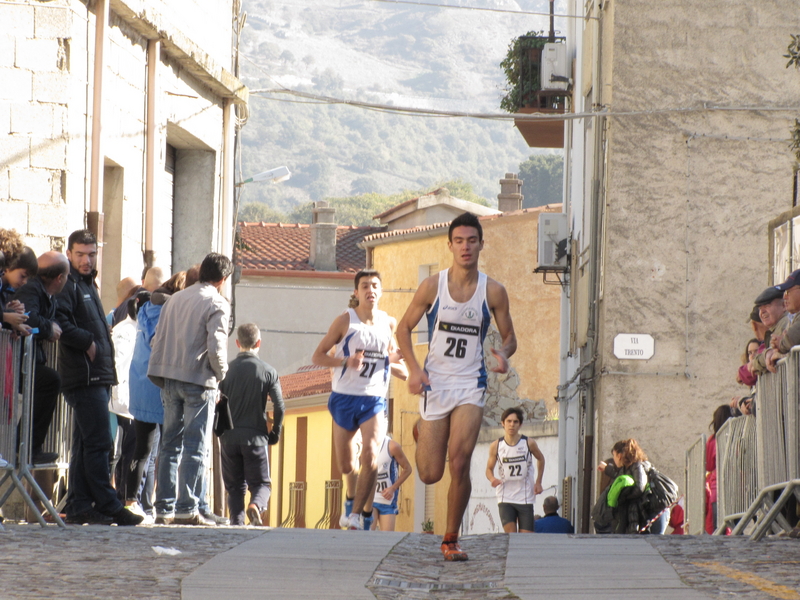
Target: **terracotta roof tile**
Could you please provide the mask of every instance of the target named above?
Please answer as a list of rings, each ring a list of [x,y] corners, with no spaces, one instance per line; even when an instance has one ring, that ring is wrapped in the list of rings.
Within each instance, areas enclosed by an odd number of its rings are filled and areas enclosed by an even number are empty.
[[[239,256],[239,265],[244,269],[279,271],[315,271],[308,261],[311,236],[310,224],[256,223],[242,222],[240,226],[241,236],[246,248]],[[366,236],[384,230],[380,227],[338,226],[337,231],[337,268],[339,272],[355,273],[366,266],[366,252],[356,245]]]
[[[301,368],[297,373],[281,376],[280,381],[283,397],[286,400],[296,398],[306,397],[321,394],[326,394],[331,392],[331,369],[324,367],[311,366]]]

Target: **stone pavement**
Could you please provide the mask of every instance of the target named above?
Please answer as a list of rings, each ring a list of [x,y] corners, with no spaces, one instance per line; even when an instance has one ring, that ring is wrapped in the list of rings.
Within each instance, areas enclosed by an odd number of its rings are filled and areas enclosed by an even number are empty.
[[[642,536],[485,535],[464,537],[462,547],[471,554],[467,563],[443,563],[438,550],[439,536],[419,534],[221,527],[214,528],[153,526],[129,528],[94,526],[71,526],[65,529],[6,523],[0,535],[0,599],[30,599],[103,600],[124,598],[182,600],[273,598],[356,598],[387,600],[406,598],[527,600],[536,598],[612,600],[632,598],[693,600],[730,598],[800,600],[800,541],[769,538],[756,544],[742,537]]]

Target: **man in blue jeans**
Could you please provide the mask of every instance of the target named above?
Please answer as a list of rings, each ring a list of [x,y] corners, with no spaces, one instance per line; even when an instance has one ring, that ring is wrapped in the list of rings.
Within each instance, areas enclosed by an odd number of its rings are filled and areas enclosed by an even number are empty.
[[[99,524],[138,525],[143,518],[125,510],[110,483],[109,456],[111,441],[108,406],[110,386],[117,383],[112,342],[96,283],[97,239],[90,230],[78,230],[69,235],[67,255],[70,265],[67,282],[56,298],[56,318],[61,329],[58,370],[61,378],[61,387],[65,400],[73,409],[74,420],[66,511],[66,522],[77,524]]]
[[[227,340],[230,306],[219,291],[232,270],[231,260],[222,255],[212,252],[202,261],[198,282],[172,296],[163,308],[153,341],[147,376],[160,388],[165,411],[157,475],[156,506],[156,524],[216,525],[199,511],[204,493],[205,459],[211,440],[212,417],[218,393],[217,389],[227,370]]]

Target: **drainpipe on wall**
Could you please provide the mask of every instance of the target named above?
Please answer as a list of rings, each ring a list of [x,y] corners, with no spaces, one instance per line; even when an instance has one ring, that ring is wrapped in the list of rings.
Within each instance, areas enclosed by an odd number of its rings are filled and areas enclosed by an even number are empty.
[[[221,227],[220,252],[228,257],[232,256],[234,227],[233,218],[233,191],[234,187],[233,174],[234,159],[233,144],[234,127],[232,125],[234,105],[230,97],[223,100],[223,153],[222,176],[222,196]]]
[[[146,131],[145,202],[144,263],[145,269],[152,267],[156,260],[153,241],[154,204],[156,149],[156,127],[157,67],[160,51],[160,40],[149,40],[147,47],[147,92]]]
[[[101,265],[103,241],[103,216],[101,202],[103,192],[104,172],[104,160],[102,144],[102,112],[103,78],[105,63],[104,59],[109,8],[109,0],[96,0],[95,5],[96,21],[95,26],[95,45],[92,114],[92,125],[90,175],[90,200],[89,211],[87,215],[87,228],[96,235],[98,242],[98,256],[97,271],[101,272]]]

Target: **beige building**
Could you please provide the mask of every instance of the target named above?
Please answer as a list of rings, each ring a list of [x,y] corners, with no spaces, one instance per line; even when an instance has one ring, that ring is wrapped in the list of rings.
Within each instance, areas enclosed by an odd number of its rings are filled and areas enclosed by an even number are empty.
[[[753,336],[746,321],[758,293],[771,283],[770,220],[797,204],[796,163],[788,145],[795,120],[799,116],[800,76],[787,68],[784,54],[798,26],[786,16],[796,14],[798,4],[791,0],[754,4],[740,0],[712,1],[692,4],[621,1],[571,0],[566,12],[587,17],[566,23],[569,61],[575,65],[569,112],[587,115],[565,122],[565,211],[569,220],[571,247],[569,286],[563,295],[561,355],[561,476],[574,483],[573,505],[578,531],[589,531],[589,509],[596,495],[596,466],[618,439],[636,438],[657,467],[682,484],[685,450],[708,426],[714,409],[745,390],[734,381],[746,340]]]
[[[156,263],[168,269],[185,269],[211,251],[230,253],[232,247],[233,143],[235,132],[234,106],[246,106],[248,90],[231,74],[234,0],[178,0],[167,3],[150,0],[56,0],[48,2],[24,1],[0,4],[0,209],[4,227],[17,229],[37,252],[63,248],[69,232],[87,226],[98,233],[103,241],[101,270],[102,298],[108,308],[115,304],[114,286],[122,276],[140,276],[144,265]]]

